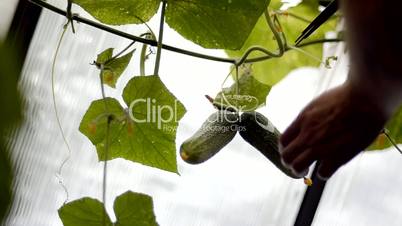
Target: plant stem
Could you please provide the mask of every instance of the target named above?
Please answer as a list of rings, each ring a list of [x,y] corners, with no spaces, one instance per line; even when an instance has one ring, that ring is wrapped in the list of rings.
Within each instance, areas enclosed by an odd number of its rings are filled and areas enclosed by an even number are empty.
[[[236,62],[236,66],[238,66],[246,62],[247,58],[252,52],[257,51],[263,52],[263,53],[272,58],[277,58],[283,56],[283,55],[285,51],[285,47],[281,36],[278,32],[269,14],[268,10],[267,8],[264,12],[265,18],[268,25],[273,34],[277,42],[279,50],[277,53],[273,52],[272,52],[261,46],[253,46],[246,50],[246,51],[243,55],[240,60]]]
[[[163,34],[164,28],[164,21],[166,5],[166,1],[164,0],[162,2],[161,16],[160,20],[159,35],[157,45],[157,52],[155,61],[154,75],[159,75],[160,62],[162,49]]]
[[[106,209],[106,202],[107,176],[107,164],[108,160],[109,142],[110,124],[111,120],[111,116],[109,115],[107,118],[107,123],[105,139],[106,139],[105,146],[105,158],[103,170],[103,174],[102,193],[102,197],[105,210],[104,209],[103,216],[103,226],[106,226],[106,214],[107,216]]]
[[[100,64],[100,69],[101,71],[99,76],[100,80],[101,91],[102,97],[105,107],[105,111],[107,114],[107,123],[105,139],[106,139],[105,144],[105,150],[104,165],[103,170],[102,191],[102,201],[104,205],[105,209],[106,207],[106,203],[107,187],[107,164],[108,160],[109,144],[109,135],[110,129],[111,115],[109,115],[108,105],[106,101],[106,96],[104,86],[103,78],[104,64]],[[103,226],[106,226],[106,208],[105,210],[102,218]]]
[[[86,19],[74,14],[71,19],[84,24],[85,24],[116,35],[121,37],[142,43],[147,44],[151,46],[158,46],[156,41],[143,38],[132,35],[93,21]],[[162,44],[163,49],[182,54],[203,59],[213,61],[234,64],[237,62],[236,59],[226,58],[213,56],[199,53],[167,45]],[[41,0],[29,0],[29,1],[42,7],[50,10],[56,13],[61,15],[66,16],[67,12]],[[344,41],[341,39],[322,39],[308,42],[298,45],[300,47],[327,42],[339,42]],[[264,56],[248,59],[243,63],[250,63],[262,61],[269,59],[273,57],[267,56]],[[291,50],[289,48],[285,48],[285,51]]]
[[[68,192],[66,187],[62,181],[61,176],[64,166],[70,158],[72,152],[68,142],[63,128],[61,122],[58,112],[56,97],[55,92],[55,73],[56,63],[57,57],[59,53],[61,45],[67,31],[69,22],[67,22],[67,23],[63,28],[63,30],[58,42],[54,56],[51,71],[51,84],[52,94],[53,106],[57,123],[59,130],[65,145],[68,151],[68,155],[67,156],[62,162],[57,172],[57,176],[59,180],[59,183],[62,187],[65,192],[66,196],[65,203],[67,202],[69,197]]]
[[[269,14],[269,12],[267,8],[264,12],[264,14],[266,21],[267,22],[270,29],[273,33],[278,45],[279,51],[279,53],[275,55],[278,57],[282,56],[285,50],[282,39],[281,35],[278,32],[273,22],[272,21],[271,17]],[[280,32],[282,32],[281,30]]]
[[[133,45],[134,45],[136,41],[132,41],[131,43],[118,53],[114,56],[103,63],[105,65],[111,62],[120,56],[125,52]]]
[[[146,52],[148,48],[148,45],[147,44],[143,44],[140,57],[140,74],[141,76],[145,76],[145,63],[147,56],[146,57]]]

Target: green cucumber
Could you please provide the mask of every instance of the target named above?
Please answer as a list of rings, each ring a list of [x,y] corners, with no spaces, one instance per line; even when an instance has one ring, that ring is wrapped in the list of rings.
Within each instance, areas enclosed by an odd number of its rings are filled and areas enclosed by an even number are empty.
[[[198,164],[203,162],[209,159],[222,149],[225,146],[234,138],[237,132],[237,123],[239,118],[237,113],[232,112],[228,111],[221,110],[216,112],[209,116],[207,120],[203,123],[201,127],[193,136],[189,138],[181,145],[180,150],[180,155],[182,159],[188,163],[193,164]]]
[[[291,170],[287,169],[281,162],[281,160],[278,148],[278,140],[281,134],[267,118],[263,115],[257,112],[246,112],[241,115],[239,124],[240,128],[241,128],[239,132],[242,138],[252,145],[252,146],[258,150],[267,158],[279,169],[285,174],[290,177],[297,179],[298,177],[293,174]]]

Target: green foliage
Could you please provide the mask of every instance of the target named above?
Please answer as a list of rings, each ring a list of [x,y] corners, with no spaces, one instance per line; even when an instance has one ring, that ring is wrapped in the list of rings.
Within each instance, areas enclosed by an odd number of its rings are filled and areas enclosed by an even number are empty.
[[[234,49],[240,49],[246,39],[253,28],[259,17],[263,12],[266,6],[267,0],[190,0],[168,0],[168,5],[166,11],[166,22],[174,29],[184,37],[206,48]]]
[[[1,92],[0,99],[0,106],[2,106],[0,113],[0,225],[5,217],[12,200],[12,190],[11,186],[13,178],[13,174],[9,157],[10,154],[4,140],[4,136],[13,125],[14,127],[21,118],[20,96],[17,87],[17,81],[19,76],[17,70],[15,50],[9,48],[7,44],[0,43],[0,88]]]
[[[61,207],[58,211],[60,217],[62,221],[64,226],[99,226],[103,225],[103,218],[105,215],[105,221],[107,226],[112,226],[112,223],[104,208],[103,203],[95,199],[89,198],[83,198],[66,204]]]
[[[129,191],[116,198],[114,205],[114,210],[116,215],[117,221],[116,225],[127,226],[157,226],[156,218],[153,212],[153,202],[151,197],[143,194],[134,193]]]
[[[251,67],[255,78],[261,82],[266,84],[272,86],[279,81],[292,70],[304,66],[317,66],[321,63],[297,51],[293,50],[291,51],[287,51],[282,57],[268,60],[261,62],[253,63]],[[273,38],[273,34],[269,28],[264,16],[261,16],[241,50],[237,51],[226,51],[230,57],[238,58],[242,56],[246,50],[252,46],[258,45],[271,50],[275,50],[278,48],[276,40]],[[306,21],[301,20],[289,15],[278,14],[279,20],[281,23],[283,31],[289,44],[293,44],[296,38],[300,35],[302,31],[308,24]],[[297,15],[311,21],[319,14],[317,1],[303,1],[302,3],[288,10],[289,13]],[[333,19],[332,21],[325,24],[318,30],[314,33],[307,40],[319,39],[324,38],[325,32],[334,28],[335,22]],[[315,45],[302,48],[306,51],[320,59],[322,55],[322,45]],[[271,10],[278,10],[282,4],[279,0],[273,0],[268,8]],[[262,56],[262,53],[252,53],[250,57]]]
[[[402,144],[402,105],[386,125],[385,128],[392,139],[398,144]],[[392,144],[384,134],[382,134],[378,136],[378,137],[368,149],[369,150],[380,150],[388,148],[392,146]]]
[[[20,95],[17,88],[17,84],[19,75],[17,71],[17,66],[16,64],[17,58],[15,55],[15,50],[8,48],[9,45],[0,43],[0,88],[1,92],[0,99],[0,103],[2,107],[0,111],[0,130],[4,129],[11,126],[21,118],[20,102]]]
[[[110,123],[110,133],[112,137],[112,143],[113,141],[113,137],[118,134],[119,128],[127,123],[121,119],[125,119],[125,113],[123,108],[117,100],[112,98],[105,98],[104,100],[102,99],[93,101],[90,106],[83,118],[81,122],[79,130],[85,135],[89,138],[94,145],[104,145],[106,142],[106,135],[107,121],[108,115],[112,115],[113,120]],[[105,109],[105,102],[107,104],[108,110]],[[104,159],[99,156],[100,161]]]
[[[122,226],[157,226],[156,218],[153,212],[153,205],[152,198],[146,195],[128,191],[115,199],[114,206],[114,211],[118,222],[112,223],[108,215],[102,202],[95,199],[86,197],[63,205],[58,211],[64,226],[102,226],[104,217],[107,226],[117,225]]]
[[[110,98],[106,98],[108,109],[107,112],[103,100],[97,100],[92,103],[81,121],[80,130],[85,136],[87,136],[96,147],[99,160],[103,161],[117,158],[121,158],[153,167],[172,172],[177,172],[176,151],[175,147],[176,131],[178,125],[178,121],[183,117],[186,111],[184,107],[168,90],[158,76],[142,76],[135,77],[129,81],[123,92],[123,98],[125,102],[131,109],[124,110],[117,100]],[[106,131],[108,115],[113,115],[110,127],[110,141],[107,160],[105,151],[106,139]]]
[[[0,179],[1,177],[0,184],[0,224],[5,216],[9,206],[11,202],[12,193],[11,186],[12,178],[12,174],[10,162],[8,156],[8,151],[1,140],[0,141]]]
[[[156,13],[159,7],[160,0],[95,0],[72,0],[72,2],[80,6],[95,18],[101,22],[106,24],[113,25],[138,24],[149,21]]]
[[[115,88],[118,79],[127,67],[132,57],[134,50],[123,56],[113,59],[113,48],[109,48],[99,54],[96,63],[98,65],[104,65],[104,69],[102,72],[103,83],[113,88]]]
[[[260,82],[255,79],[252,74],[253,73],[251,68],[249,64],[248,66],[243,66],[239,68],[239,77],[238,85],[234,84],[228,88],[224,88],[220,93],[218,93],[214,100],[214,104],[221,106],[230,107],[234,107],[242,111],[252,111],[265,104],[267,96],[271,88],[271,87]],[[238,87],[238,95],[236,92]]]
[[[265,8],[267,1],[262,0],[167,0],[166,17],[166,22],[174,29],[184,37],[206,48],[232,49],[233,50],[240,49],[252,29]],[[112,25],[137,24],[148,21],[157,11],[161,1],[157,0],[73,0],[73,2],[79,5],[94,17],[103,23]]]

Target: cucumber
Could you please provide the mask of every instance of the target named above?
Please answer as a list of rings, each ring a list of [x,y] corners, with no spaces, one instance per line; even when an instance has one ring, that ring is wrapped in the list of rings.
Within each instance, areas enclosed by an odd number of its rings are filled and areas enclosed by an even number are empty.
[[[188,163],[193,164],[198,164],[203,162],[209,159],[222,149],[225,146],[234,138],[237,132],[238,125],[237,124],[239,118],[237,113],[232,112],[223,110],[219,110],[221,111],[216,112],[209,116],[207,120],[203,123],[201,127],[193,136],[189,138],[181,145],[180,150],[180,155],[183,160]]]
[[[263,154],[267,158],[280,170],[285,174],[290,177],[297,179],[300,178],[293,174],[291,170],[282,165],[278,148],[278,140],[281,134],[265,116],[257,112],[246,112],[241,115],[239,124],[239,128],[242,128],[239,132],[242,138]]]

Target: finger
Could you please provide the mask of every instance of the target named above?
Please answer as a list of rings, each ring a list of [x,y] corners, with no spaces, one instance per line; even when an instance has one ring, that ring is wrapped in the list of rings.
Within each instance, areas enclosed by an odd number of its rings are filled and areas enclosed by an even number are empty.
[[[321,161],[320,161],[317,172],[317,176],[321,179],[324,180],[328,180],[341,166],[348,162],[351,158],[345,156],[341,156],[337,158],[328,158]]]
[[[324,160],[320,162],[318,167],[317,174],[318,178],[325,181],[329,179],[336,171],[340,166],[341,165],[336,164],[332,161],[328,160]]]
[[[290,165],[291,170],[297,175],[304,174],[304,173],[306,174],[302,176],[304,176],[308,173],[308,169],[312,163],[316,160],[316,157],[313,151],[313,149],[309,148],[304,151],[298,156],[295,159]]]
[[[284,147],[286,147],[293,139],[297,137],[300,131],[301,123],[302,120],[301,119],[302,117],[300,113],[299,115],[291,124],[280,137],[280,144]]]
[[[284,164],[286,165],[290,165],[300,153],[306,149],[304,139],[300,135],[297,137],[291,142],[288,146],[284,147],[280,154],[281,154],[281,158]]]

